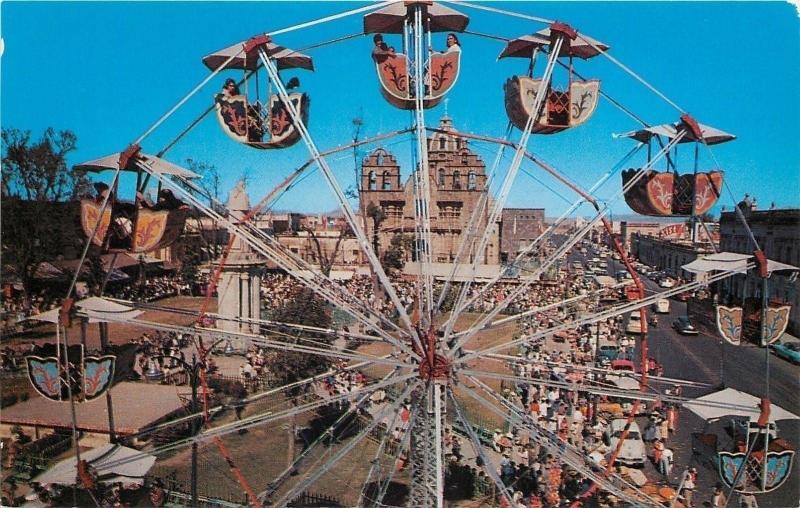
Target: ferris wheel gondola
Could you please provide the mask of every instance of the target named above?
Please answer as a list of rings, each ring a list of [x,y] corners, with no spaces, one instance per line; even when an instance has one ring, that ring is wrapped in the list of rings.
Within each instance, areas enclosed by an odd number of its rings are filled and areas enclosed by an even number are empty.
[[[294,145],[301,137],[293,122],[286,106],[278,94],[269,94],[266,104],[262,104],[258,97],[252,102],[248,97],[247,90],[242,94],[234,79],[228,79],[222,92],[215,96],[215,107],[217,118],[223,131],[230,137],[236,141],[257,149],[273,149],[284,148]],[[262,35],[217,51],[203,58],[203,63],[212,70],[239,69],[247,73],[255,73],[256,96],[258,93],[258,78],[257,73],[261,65],[258,52],[260,47],[274,61],[277,69],[304,69],[313,71],[313,63],[311,57],[293,50],[275,44],[269,36]],[[304,124],[307,124],[310,105],[310,100],[307,94],[293,91],[288,97],[300,113]],[[244,82],[247,86],[248,78],[246,73]]]
[[[558,58],[569,58],[568,71],[568,87],[564,91],[552,86],[552,82],[547,82],[546,97],[543,108],[532,125],[531,132],[538,134],[552,134],[583,124],[591,117],[595,110],[599,99],[600,81],[596,79],[584,80],[573,78],[572,58],[589,59],[608,49],[607,45],[583,35],[579,35],[572,27],[563,23],[553,23],[552,25],[531,35],[526,35],[510,40],[498,58],[526,58],[530,60],[528,75],[513,76],[507,80],[504,87],[506,111],[511,122],[522,131],[531,115],[542,80],[533,77],[533,73],[536,57],[540,51],[548,51],[556,34],[564,35]]]
[[[83,199],[80,203],[80,218],[81,226],[88,239],[95,245],[111,252],[144,253],[166,247],[174,243],[183,231],[189,208],[164,191],[159,203],[151,206],[139,199],[139,195],[146,188],[148,181],[138,164],[145,164],[154,173],[186,179],[199,178],[197,174],[155,156],[144,154],[135,147],[124,152],[113,154],[74,166],[74,170],[85,172],[99,172],[117,170],[135,172],[137,176],[137,196],[132,203],[118,200],[117,189],[107,189],[111,192],[107,206],[102,206],[105,196],[101,194],[95,199]]]
[[[438,32],[462,32],[470,22],[468,17],[452,9],[433,2],[417,1],[411,2],[396,3],[364,16],[364,33],[382,33],[403,34],[403,52],[398,52],[388,46],[380,49],[381,35],[376,35],[375,40],[377,51],[372,51],[383,97],[391,104],[400,109],[411,110],[415,108],[414,68],[418,65],[424,65],[424,78],[425,92],[422,106],[427,109],[436,106],[456,83],[459,75],[461,56],[461,49],[457,39],[442,52],[433,51],[431,45],[431,34]],[[423,55],[415,55],[407,43],[413,24],[414,11],[420,6],[423,11],[423,30],[428,42],[428,57],[425,61]]]
[[[675,159],[669,159],[668,164],[673,171],[661,172],[649,169],[642,178],[637,178],[641,169],[629,169],[622,173],[623,187],[636,178],[636,182],[625,193],[625,199],[630,208],[639,214],[653,216],[699,216],[709,211],[717,201],[720,196],[723,183],[723,172],[718,170],[713,171],[678,174]],[[733,140],[736,136],[696,122],[686,114],[678,123],[655,126],[619,135],[650,145],[654,141],[662,144],[675,139],[679,134],[683,136],[677,143],[689,143],[713,145]],[[698,155],[695,149],[695,169],[698,163]]]

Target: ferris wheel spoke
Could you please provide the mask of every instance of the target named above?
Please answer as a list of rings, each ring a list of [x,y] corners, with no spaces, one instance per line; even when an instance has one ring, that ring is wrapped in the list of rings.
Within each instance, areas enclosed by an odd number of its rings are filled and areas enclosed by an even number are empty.
[[[99,313],[104,316],[104,320],[110,322],[127,323],[161,331],[174,332],[181,334],[198,335],[203,338],[208,338],[212,340],[223,339],[242,339],[265,348],[283,351],[291,351],[335,358],[353,359],[392,366],[405,367],[410,367],[410,364],[398,360],[357,352],[353,352],[313,346],[307,346],[280,341],[272,340],[264,336],[256,334],[208,328],[183,326],[139,319],[132,319],[110,313]],[[87,314],[79,313],[80,316],[91,317]]]
[[[506,144],[500,144],[487,179],[477,205],[473,210],[469,222],[461,235],[457,252],[450,272],[445,280],[436,304],[435,311],[439,312],[446,298],[459,267],[466,253],[468,258],[474,255],[474,245],[478,224],[488,205],[490,188],[503,154]],[[470,280],[463,282],[457,298],[452,310],[459,309],[468,291],[468,286],[472,284]],[[446,327],[445,336],[449,335],[452,328],[448,320]],[[510,122],[506,132],[506,139],[510,134],[513,126]],[[429,129],[427,131],[446,133],[442,129]]]
[[[233,234],[240,238],[256,251],[286,270],[291,275],[300,282],[337,305],[367,327],[372,329],[386,340],[411,355],[417,356],[413,350],[393,337],[376,324],[373,319],[383,323],[400,331],[395,325],[349,293],[344,288],[327,277],[318,273],[302,259],[294,255],[272,237],[255,228],[249,223],[235,224],[214,210],[206,206],[198,200],[188,191],[181,186],[152,171],[147,166],[141,165],[159,181],[169,186],[209,216],[215,219]]]
[[[321,154],[308,131],[302,118],[294,103],[290,99],[274,63],[267,54],[263,47],[259,47],[258,51],[260,59],[268,73],[273,84],[291,117],[295,127],[299,132],[311,155],[322,172],[337,201],[349,225],[353,231],[374,272],[383,286],[406,329],[416,343],[417,347],[422,350],[420,340],[409,317],[394,288],[384,270],[376,254],[373,250],[359,221],[326,160]]]
[[[531,111],[538,112],[529,116],[517,146],[510,166],[504,178],[497,197],[492,208],[474,251],[474,257],[471,266],[473,273],[476,269],[478,264],[485,260],[485,250],[491,235],[497,224],[521,165],[530,136],[532,127],[542,106],[555,64],[564,40],[564,34],[558,34],[553,45],[551,53],[548,57],[547,64],[536,94]],[[461,307],[456,307],[445,328],[451,331],[456,319],[461,311]],[[459,299],[462,300],[468,290],[465,283],[462,289]],[[446,331],[445,337],[449,336]]]
[[[460,420],[468,435],[472,447],[475,453],[482,461],[482,467],[488,476],[492,479],[501,495],[505,498],[509,506],[514,506],[513,496],[506,486],[499,477],[492,461],[488,458],[484,452],[483,446],[476,434],[472,424],[467,420],[462,412],[460,405],[453,391],[450,389],[449,394],[458,419]]]
[[[562,223],[580,206],[587,201],[595,202],[591,195],[645,145],[640,143],[620,160],[613,168],[605,173],[588,191],[584,191],[549,165],[525,151],[526,156],[538,164],[544,169],[561,180],[573,190],[579,193],[581,197],[577,200],[521,252],[516,257],[510,265],[512,267],[519,267],[524,264],[525,258],[532,255],[535,249],[548,240]],[[498,274],[487,283],[478,289],[473,296],[463,303],[464,297],[458,296],[461,303],[454,306],[454,311],[445,325],[446,331],[445,336],[450,338],[455,322],[461,313],[480,300],[495,284],[499,282],[505,272]],[[504,141],[484,136],[466,135],[469,137],[504,145]],[[519,146],[509,142],[509,146]]]
[[[605,368],[571,363],[542,360],[538,360],[537,363],[548,368],[561,368],[568,372],[597,373],[608,374],[609,370]],[[647,380],[665,384],[679,384],[686,387],[705,388],[710,388],[715,386],[709,383],[691,381],[682,379],[648,375]],[[482,359],[493,361],[502,362],[515,365],[527,365],[531,361],[518,356],[505,355],[496,353],[492,354],[483,355]],[[639,379],[642,377],[640,373],[626,372],[624,377],[629,377],[633,379]],[[464,352],[473,352],[468,350]]]
[[[369,425],[355,436],[340,450],[334,455],[328,461],[307,477],[278,500],[274,505],[281,507],[285,506],[292,501],[306,489],[332,468],[376,428],[388,414],[396,413],[403,402],[418,384],[418,381],[414,381],[407,386],[400,396],[392,403],[383,408],[380,412]]]
[[[616,474],[599,475],[593,470],[587,456],[581,451],[540,426],[526,413],[518,408],[506,398],[498,394],[488,386],[473,377],[467,377],[474,383],[486,394],[502,406],[505,412],[467,387],[463,387],[465,392],[490,410],[503,417],[511,416],[515,424],[521,425],[529,431],[531,439],[550,451],[552,455],[570,466],[605,490],[624,500],[633,502],[637,506],[649,506],[658,507],[662,505]],[[636,494],[632,496],[629,492]]]
[[[643,177],[646,171],[670,150],[686,133],[682,132],[649,161],[645,169],[641,171],[607,202],[598,211],[594,218],[562,244],[548,260],[535,269],[530,279],[523,282],[506,298],[487,313],[472,326],[470,332],[459,339],[454,348],[456,350],[461,347],[478,331],[485,328],[498,314],[504,310],[519,297],[524,294],[533,283],[535,278],[546,270],[565,254],[602,219],[609,209],[610,204],[624,194],[626,190],[636,183],[639,179]],[[517,257],[518,260],[527,253],[527,249]]]
[[[242,430],[264,425],[304,413],[326,405],[353,399],[360,395],[370,393],[380,389],[410,380],[416,377],[415,373],[396,376],[385,381],[377,382],[349,392],[335,395],[327,398],[302,404],[291,408],[278,411],[267,411],[233,422],[209,428],[198,435],[174,441],[170,443],[145,452],[136,453],[108,463],[108,467],[124,465],[139,460],[148,455],[159,456],[188,447],[195,443],[201,444]]]
[[[666,393],[652,392],[641,392],[622,389],[610,386],[604,386],[596,384],[586,384],[525,377],[514,375],[471,369],[463,369],[458,371],[471,378],[484,378],[505,381],[527,385],[539,386],[613,397],[628,400],[639,400],[655,402],[663,402],[675,404],[741,410],[748,410],[747,406],[699,400],[688,397],[672,395]],[[751,412],[755,413],[754,408],[748,408]]]
[[[299,456],[295,458],[291,465],[271,481],[267,489],[259,494],[258,497],[262,502],[277,492],[288,478],[297,471],[301,465],[311,454],[319,444],[332,437],[345,421],[356,413],[371,396],[373,394],[366,394],[361,397],[331,425],[316,438],[314,442],[307,446]],[[381,379],[384,381],[395,375],[399,370],[396,368]]]
[[[218,405],[207,410],[210,417],[219,412],[229,408],[247,407],[248,405],[253,404],[271,396],[295,389],[304,389],[308,385],[326,378],[339,372],[345,372],[362,368],[369,366],[372,362],[362,362],[336,369],[330,369],[320,374],[301,380],[288,383],[250,396],[231,403]],[[147,436],[153,433],[173,427],[205,416],[205,412],[201,410],[176,419],[151,426],[144,429],[131,437],[138,438]]]
[[[585,325],[591,324],[654,304],[657,300],[677,295],[681,293],[698,289],[712,283],[736,275],[737,271],[721,271],[702,281],[696,281],[684,284],[668,290],[658,293],[653,296],[624,303],[580,319],[568,324],[560,325],[542,332],[538,332],[531,335],[469,353],[460,358],[454,360],[453,364],[460,364],[482,356],[489,353],[495,353],[518,345],[525,344],[561,331],[567,331]],[[750,262],[744,269],[751,269],[756,265]],[[479,331],[479,329],[472,329],[470,333]]]
[[[406,464],[408,461],[408,457],[410,450],[412,431],[419,417],[420,408],[422,407],[422,399],[417,399],[410,414],[408,423],[406,427],[402,432],[402,436],[396,451],[391,457],[392,463],[387,476],[380,484],[376,495],[371,500],[371,506],[378,508],[383,506],[383,500],[387,493],[396,473],[402,468],[398,467],[397,462],[404,453],[406,454]]]
[[[361,489],[359,506],[365,506],[365,501],[369,500],[367,493],[370,489],[374,477],[375,481],[375,487],[378,487],[385,465],[385,455],[388,455],[393,469],[398,454],[403,447],[407,434],[410,441],[410,434],[409,429],[421,406],[421,398],[412,402],[412,406],[410,411],[408,425],[400,431],[400,435],[397,439],[395,445],[397,448],[395,453],[385,452],[387,443],[391,440],[395,440],[393,433],[399,412],[395,413],[392,417],[390,424],[386,427],[386,432],[380,442],[370,468]],[[380,492],[380,488],[376,489],[372,488],[376,495]],[[374,501],[376,505],[380,502],[377,497],[371,501]]]

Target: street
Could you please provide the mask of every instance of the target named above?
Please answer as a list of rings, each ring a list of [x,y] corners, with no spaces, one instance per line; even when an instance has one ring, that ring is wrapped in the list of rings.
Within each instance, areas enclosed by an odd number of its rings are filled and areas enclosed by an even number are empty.
[[[696,336],[682,336],[670,326],[677,317],[686,315],[686,303],[670,299],[670,314],[658,314],[658,327],[649,327],[648,342],[649,356],[655,357],[664,368],[664,376],[712,384],[717,389],[729,387],[760,397],[769,396],[771,402],[795,414],[800,414],[800,368],[771,354],[765,355],[765,349],[750,345],[734,346],[717,337],[712,337],[702,332]],[[719,480],[716,470],[712,468],[708,457],[692,457],[692,432],[702,432],[706,426],[704,421],[688,410],[681,410],[677,433],[669,443],[676,455],[672,481],[678,483],[684,467],[697,467],[699,473],[698,494],[701,499],[705,499]],[[800,479],[795,468],[786,483],[776,491],[757,497],[761,507],[796,507],[800,499]],[[800,420],[778,422],[778,435],[790,441],[796,449],[800,444]],[[641,276],[647,291],[646,296],[663,290],[653,281]],[[609,275],[625,268],[620,261],[608,259]],[[710,393],[712,389],[685,389],[683,395],[698,396]],[[769,364],[769,390],[767,393],[767,360]]]

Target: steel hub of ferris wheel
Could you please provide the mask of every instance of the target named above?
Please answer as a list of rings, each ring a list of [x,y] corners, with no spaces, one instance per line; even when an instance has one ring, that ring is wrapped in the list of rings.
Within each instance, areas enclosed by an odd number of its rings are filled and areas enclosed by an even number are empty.
[[[327,400],[298,403],[286,411],[253,414],[230,424],[207,425],[197,436],[156,449],[153,454],[166,453],[199,442],[216,441],[252,505],[287,505],[308,489],[381,424],[387,425],[361,491],[360,505],[380,506],[395,473],[395,461],[404,460],[410,465],[409,506],[443,506],[445,486],[445,428],[457,421],[501,498],[511,504],[513,491],[500,480],[490,455],[466,416],[459,397],[466,397],[493,417],[500,418],[529,433],[532,440],[554,454],[600,489],[640,506],[659,506],[658,502],[615,473],[612,458],[606,470],[598,471],[581,450],[541,428],[518,403],[492,388],[481,379],[556,388],[595,396],[608,395],[635,402],[660,400],[679,405],[686,400],[655,388],[664,380],[650,377],[646,365],[634,377],[641,383],[641,393],[586,381],[557,381],[522,377],[511,371],[486,370],[484,361],[513,366],[521,360],[504,352],[631,312],[641,313],[643,364],[647,358],[645,309],[659,299],[696,289],[734,274],[722,271],[703,281],[690,282],[648,297],[621,244],[612,242],[637,287],[627,299],[579,318],[475,350],[465,349],[476,334],[595,299],[601,290],[499,317],[510,305],[535,289],[536,279],[552,270],[590,232],[601,225],[614,238],[605,216],[611,202],[598,203],[592,193],[646,145],[649,157],[639,170],[623,175],[623,188],[613,198],[626,200],[635,210],[651,215],[702,215],[717,199],[705,191],[721,183],[721,175],[695,172],[692,182],[675,172],[659,173],[652,168],[680,143],[709,146],[734,137],[699,123],[641,78],[637,78],[678,111],[681,120],[658,130],[647,125],[624,136],[637,140],[637,147],[591,187],[574,182],[527,149],[532,135],[555,134],[589,121],[601,94],[598,80],[583,80],[574,70],[572,58],[605,57],[632,73],[609,54],[607,45],[578,32],[567,24],[478,5],[467,7],[529,20],[545,27],[541,31],[508,41],[500,57],[528,59],[531,73],[510,78],[505,87],[505,109],[510,119],[506,139],[463,133],[456,136],[498,147],[492,173],[498,192],[491,198],[488,184],[462,230],[458,252],[444,284],[434,289],[432,266],[431,172],[428,157],[428,134],[437,130],[426,127],[425,111],[438,105],[457,82],[459,67],[471,63],[462,53],[456,36],[448,37],[448,51],[438,53],[430,48],[432,32],[464,33],[470,18],[446,5],[424,1],[379,3],[251,38],[202,59],[212,72],[201,86],[223,71],[240,69],[248,80],[253,73],[264,73],[275,93],[266,98],[270,107],[257,107],[235,82],[215,99],[215,112],[224,134],[254,149],[279,149],[303,142],[311,158],[242,217],[220,213],[221,204],[208,205],[200,188],[184,173],[161,158],[172,144],[155,156],[144,155],[139,145],[174,109],[119,155],[85,164],[84,168],[115,170],[114,184],[120,171],[133,171],[170,189],[184,201],[223,225],[237,240],[287,272],[334,307],[347,313],[371,335],[316,328],[299,323],[280,323],[200,312],[218,322],[232,319],[268,330],[268,334],[229,332],[210,326],[201,319],[191,328],[110,315],[109,319],[202,337],[199,353],[205,358],[209,341],[236,337],[259,347],[351,361],[345,371],[375,365],[392,369],[383,379]],[[403,44],[391,49],[376,35],[373,53],[381,95],[392,106],[414,112],[412,127],[321,152],[306,125],[310,114],[306,94],[290,91],[280,73],[287,69],[313,69],[310,56],[277,45],[280,35],[353,15],[364,15],[364,33],[394,34]],[[415,257],[419,265],[413,306],[404,305],[371,244],[361,218],[354,211],[327,162],[331,154],[411,133],[417,169],[413,172]],[[371,268],[375,280],[396,315],[390,320],[255,226],[250,219],[269,208],[310,167],[316,167],[330,187]],[[238,471],[219,438],[234,432],[287,419],[334,402],[351,401],[351,415],[377,391],[392,386],[398,394],[379,408],[372,422],[323,463],[297,477],[290,474],[305,464],[307,450],[266,491],[257,493]],[[549,227],[523,249],[509,265],[529,272],[506,296],[466,327],[457,322],[500,285],[503,272],[480,284],[454,282],[459,267],[474,269],[482,261],[494,227],[524,162],[532,163],[575,193],[575,202]],[[383,342],[392,346],[392,354],[380,356],[303,339],[289,342],[269,338],[275,329]],[[111,218],[107,197],[101,206],[86,204],[81,213],[90,243],[110,247],[105,237]],[[147,240],[137,228],[134,241],[123,249],[142,253],[173,242],[179,216],[165,213],[162,237]],[[555,231],[584,203],[594,208],[594,217],[570,231],[559,245],[553,243]],[[390,453],[387,447],[400,412],[408,412],[408,424]],[[558,91],[551,83],[554,73],[567,72],[570,88]],[[560,364],[566,371],[594,372],[594,367]],[[292,387],[308,387],[322,375],[293,383]],[[451,311],[443,312],[445,296],[455,296]],[[505,149],[514,154],[502,173]],[[142,215],[135,222],[135,228],[154,218]],[[656,138],[662,144],[651,154],[649,147]]]

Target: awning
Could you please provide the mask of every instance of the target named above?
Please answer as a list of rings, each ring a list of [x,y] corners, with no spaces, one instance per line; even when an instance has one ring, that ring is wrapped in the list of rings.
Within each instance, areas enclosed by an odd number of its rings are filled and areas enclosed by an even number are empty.
[[[128,165],[123,169],[127,171],[138,171],[136,161],[139,161],[148,166],[151,171],[157,174],[164,175],[178,176],[185,179],[201,178],[198,174],[171,163],[163,159],[150,155],[139,153],[137,157],[130,158]],[[77,171],[82,171],[99,172],[118,169],[121,153],[117,152],[100,158],[75,165],[73,169]]]
[[[626,137],[634,139],[641,142],[647,142],[654,136],[662,136],[673,140],[683,129],[682,124],[678,123],[676,124],[666,124],[648,127],[640,130],[619,134],[615,134],[614,137]],[[700,123],[699,126],[704,140],[706,144],[711,145],[722,143],[736,139],[736,136],[715,128]],[[680,143],[699,141],[688,131],[687,135],[680,140]]]
[[[745,254],[729,252],[721,252],[700,257],[681,267],[688,272],[698,274],[703,274],[714,271],[729,271],[742,274],[747,272],[747,264],[756,257]],[[800,268],[773,260],[767,260],[768,273],[784,271],[787,272],[795,272],[800,271]]]
[[[218,70],[231,56],[235,56],[223,69],[239,69],[256,70],[261,64],[257,48],[256,46],[248,53],[243,52],[243,48],[246,41],[242,41],[208,55],[201,60],[211,70]],[[266,45],[266,52],[275,63],[279,70],[291,68],[301,68],[314,71],[312,58],[289,48],[283,47],[269,41]]]
[[[723,405],[730,405],[742,407],[751,407],[751,410],[733,408],[715,407],[689,402],[683,405],[706,421],[712,421],[728,416],[737,416],[758,418],[760,414],[760,399],[747,393],[730,388],[719,391],[694,399],[698,402],[713,403]],[[770,404],[770,422],[800,419],[798,416],[774,404]]]
[[[76,308],[88,315],[90,323],[107,322],[109,317],[113,315],[115,320],[121,317],[127,319],[133,319],[143,314],[143,312],[101,297],[90,297],[90,298],[78,301],[75,304]],[[41,321],[53,323],[57,323],[59,318],[60,307],[37,315],[28,316],[23,320]]]
[[[546,28],[533,34],[521,36],[508,42],[505,48],[498,57],[498,59],[511,57],[524,58],[531,58],[534,49],[550,45],[551,33],[550,28]],[[570,56],[588,59],[600,54],[597,48],[603,51],[607,51],[609,46],[583,34],[581,34],[573,41],[565,42],[562,46],[559,56],[562,57]]]
[[[99,482],[110,484],[121,481],[124,485],[133,483],[142,484],[145,476],[156,462],[156,457],[131,448],[112,444],[109,444],[81,453],[81,459],[87,461],[97,473]],[[75,456],[59,462],[51,468],[35,478],[36,483],[43,484],[75,485],[77,475],[77,460]]]
[[[391,33],[398,34],[403,33],[404,22],[412,6],[407,6],[405,2],[396,2],[364,16],[364,33]],[[469,22],[469,17],[459,12],[438,3],[427,5],[429,24],[426,19],[426,28],[429,27],[431,32],[462,32],[467,26]]]
[[[113,316],[116,321],[118,318],[131,319],[141,316],[144,312],[108,299],[99,297],[92,297],[77,302],[76,307],[89,316],[89,323],[107,322],[109,318]]]

